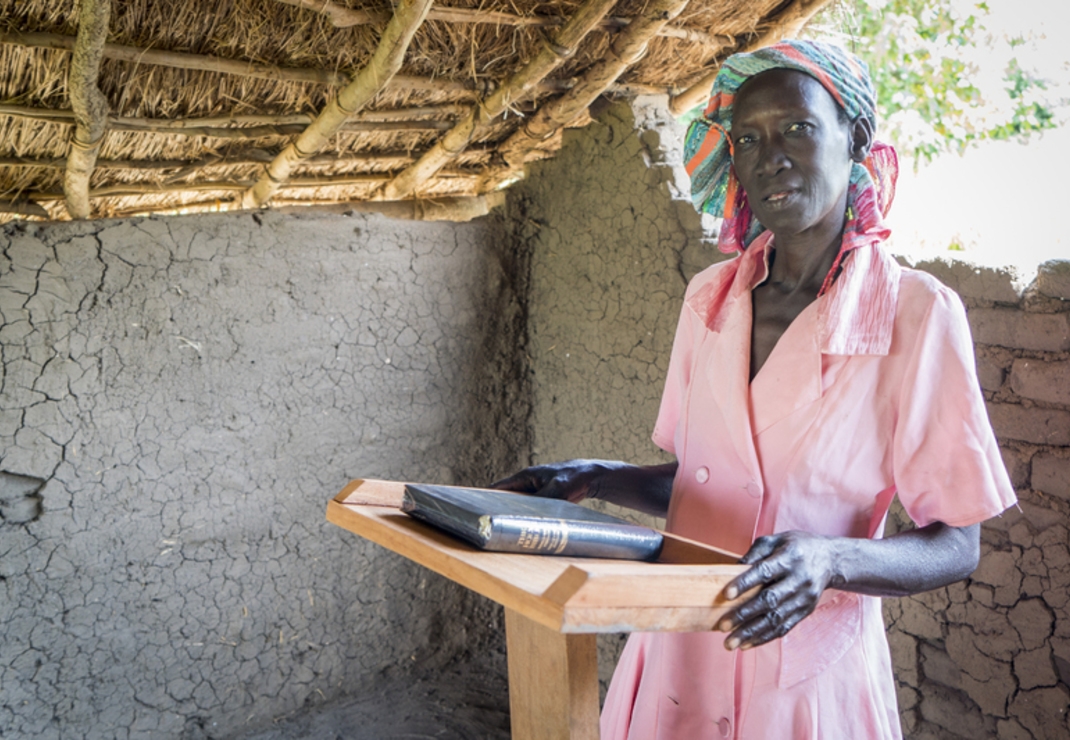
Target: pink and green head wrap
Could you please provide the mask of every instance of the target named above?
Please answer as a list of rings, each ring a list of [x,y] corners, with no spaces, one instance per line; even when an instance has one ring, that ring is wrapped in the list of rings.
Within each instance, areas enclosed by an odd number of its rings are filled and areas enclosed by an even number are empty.
[[[753,216],[732,166],[732,146],[729,134],[735,97],[742,85],[753,76],[772,69],[792,69],[809,75],[823,85],[851,121],[862,115],[876,125],[876,94],[865,63],[839,46],[821,41],[789,40],[753,52],[732,55],[723,63],[714,83],[709,102],[702,116],[692,123],[687,133],[684,151],[687,170],[691,178],[692,198],[697,210],[725,219],[718,244],[724,252],[742,251],[764,228]],[[853,248],[885,239],[890,233],[881,221],[894,196],[897,160],[893,147],[876,142],[864,163],[853,163],[848,194],[848,215],[841,255]]]

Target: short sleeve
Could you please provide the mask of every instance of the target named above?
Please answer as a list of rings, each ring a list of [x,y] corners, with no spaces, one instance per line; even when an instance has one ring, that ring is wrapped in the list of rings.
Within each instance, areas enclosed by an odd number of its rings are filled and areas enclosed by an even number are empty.
[[[692,325],[698,319],[686,303],[682,309],[673,343],[666,380],[652,437],[655,444],[669,453],[676,454],[675,443],[675,434],[687,395],[690,379],[694,349],[694,329]]]
[[[909,516],[921,527],[938,520],[952,526],[968,526],[995,516],[1017,502],[991,427],[976,373],[973,346],[963,306],[956,295],[941,285],[919,327],[905,371],[899,401],[893,448],[893,467],[898,495]]]

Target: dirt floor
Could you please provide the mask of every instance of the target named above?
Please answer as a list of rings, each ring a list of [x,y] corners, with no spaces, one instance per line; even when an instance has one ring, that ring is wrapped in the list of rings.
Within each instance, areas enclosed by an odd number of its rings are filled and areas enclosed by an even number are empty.
[[[382,679],[351,698],[276,721],[273,727],[244,736],[244,740],[505,740],[510,737],[507,689],[503,677],[493,676],[489,686],[485,676],[476,674],[474,670],[462,667],[445,673],[415,678],[409,676]]]

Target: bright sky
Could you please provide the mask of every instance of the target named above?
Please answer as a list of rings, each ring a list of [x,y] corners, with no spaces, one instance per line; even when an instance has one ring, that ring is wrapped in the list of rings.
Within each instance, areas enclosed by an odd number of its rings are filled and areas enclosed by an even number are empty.
[[[967,151],[964,156],[946,155],[913,173],[912,162],[904,161],[895,204],[888,220],[893,230],[893,250],[914,259],[946,257],[992,266],[1014,265],[1028,281],[1040,262],[1056,258],[1070,259],[1070,237],[1062,223],[1062,215],[1070,212],[1070,172],[1070,107],[1062,109],[1063,126],[1032,138],[1026,146],[1016,142],[986,142]],[[1048,0],[987,0],[992,13],[984,21],[989,30],[1029,39],[1015,51],[1020,64],[1052,82],[1058,97],[1070,98],[1070,3]],[[975,83],[982,89],[1002,86],[1001,70],[986,71],[981,57],[982,78]],[[963,246],[963,252],[947,249],[953,242]]]

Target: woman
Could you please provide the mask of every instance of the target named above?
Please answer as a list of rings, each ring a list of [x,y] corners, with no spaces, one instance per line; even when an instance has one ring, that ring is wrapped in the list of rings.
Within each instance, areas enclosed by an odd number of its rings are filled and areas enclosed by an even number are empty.
[[[925,274],[901,268],[881,245],[890,233],[881,223],[894,189],[895,151],[875,141],[875,95],[864,63],[832,44],[794,41],[730,58],[723,65],[704,116],[688,132],[686,151],[696,205],[724,218],[719,246],[742,255],[704,270],[688,286],[653,439],[678,460],[658,467],[585,460],[528,468],[496,486],[568,499],[601,498],[667,518],[667,530],[740,553],[751,567],[725,588],[729,599],[757,586],[757,594],[727,614],[717,629],[729,633],[639,634],[631,636],[617,667],[602,715],[602,739],[785,738],[899,738],[901,734],[879,598],[927,591],[967,577],[978,564],[980,523],[1015,502],[980,395],[964,311],[956,295]],[[880,540],[885,516],[895,493],[918,527]]]

